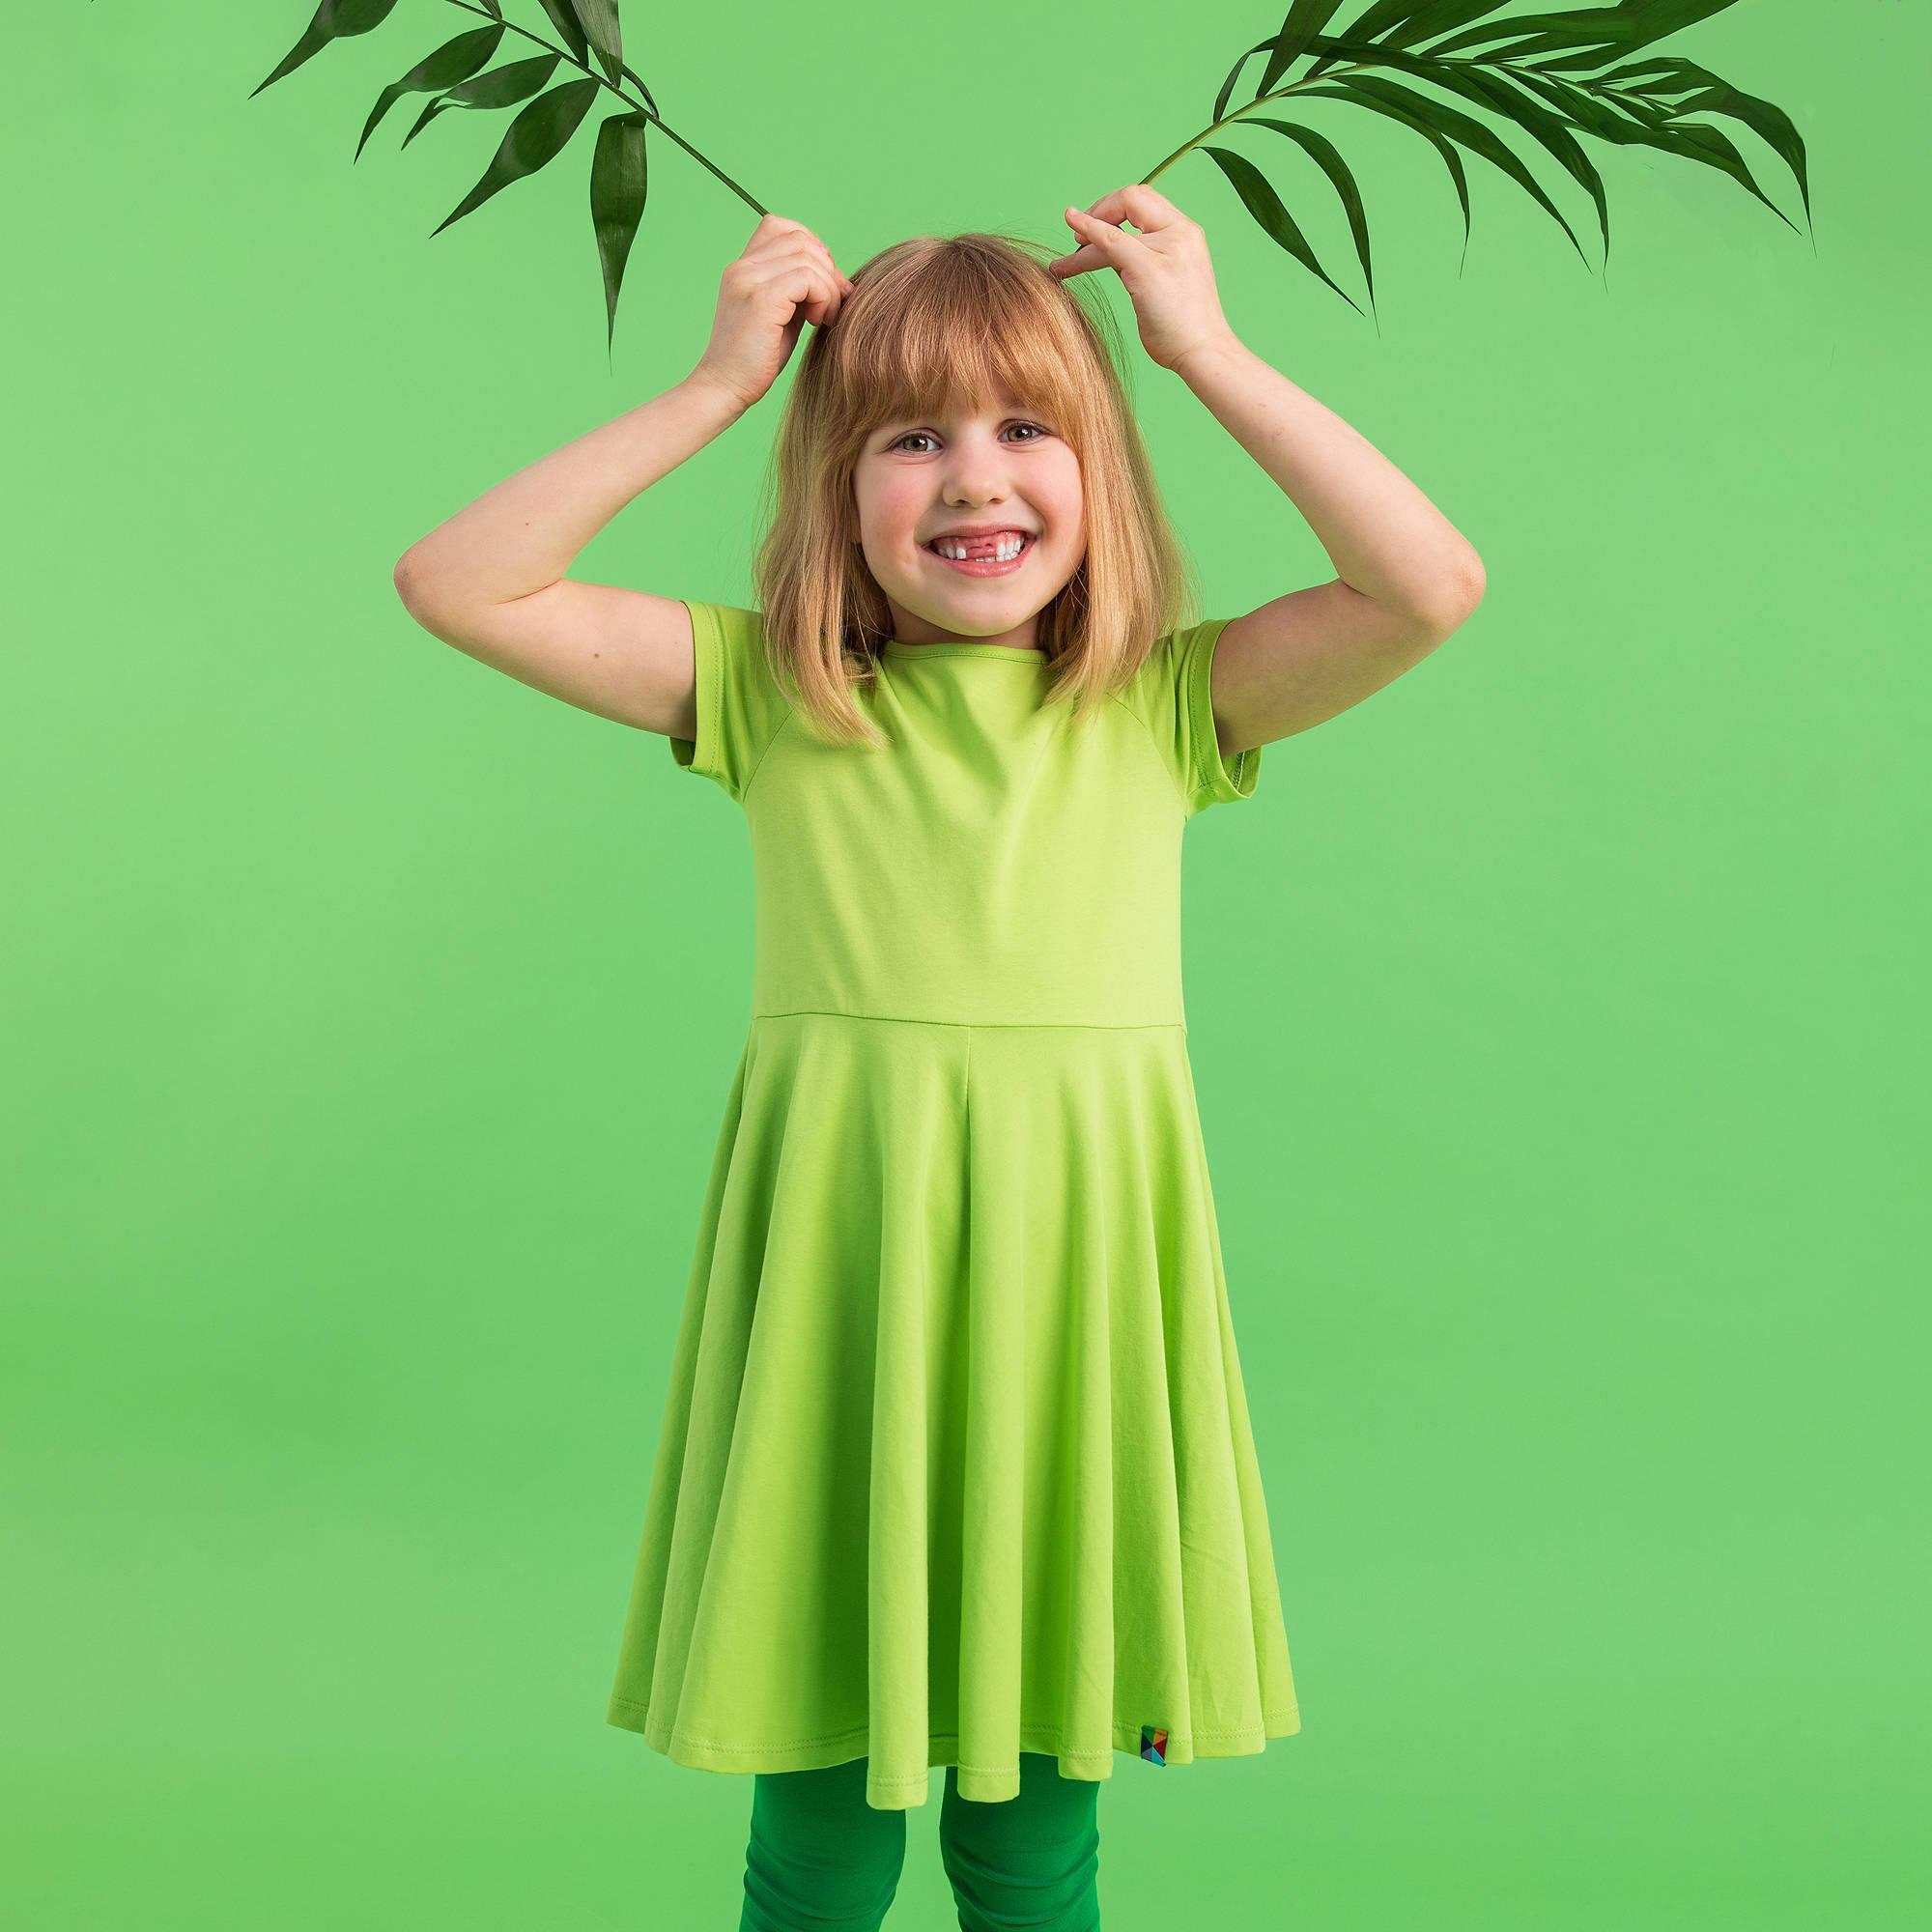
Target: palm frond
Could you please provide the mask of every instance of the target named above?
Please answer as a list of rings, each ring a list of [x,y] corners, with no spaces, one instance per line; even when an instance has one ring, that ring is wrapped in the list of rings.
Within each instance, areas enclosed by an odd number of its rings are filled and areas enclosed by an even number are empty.
[[[1368,224],[1354,178],[1331,144],[1306,128],[1256,110],[1298,97],[1350,99],[1429,138],[1449,168],[1462,206],[1466,252],[1471,209],[1459,148],[1481,156],[1509,177],[1556,221],[1589,267],[1574,230],[1529,168],[1490,125],[1440,99],[1386,76],[1425,83],[1500,118],[1557,162],[1593,201],[1607,268],[1610,235],[1605,186],[1577,136],[1651,148],[1719,169],[1798,231],[1759,185],[1729,135],[1697,115],[1729,115],[1755,133],[1791,168],[1808,222],[1810,210],[1804,143],[1787,114],[1769,101],[1735,88],[1705,68],[1672,54],[1641,55],[1665,36],[1720,12],[1736,0],[1617,0],[1617,4],[1504,16],[1511,0],[1375,0],[1340,33],[1327,32],[1340,0],[1296,0],[1279,29],[1239,55],[1216,94],[1210,124],[1142,178],[1150,184],[1198,147],[1214,160],[1264,233],[1339,294],[1281,198],[1251,161],[1209,139],[1251,127],[1290,135],[1318,164],[1342,202],[1374,308]],[[1246,103],[1230,109],[1251,60],[1264,56],[1258,86]],[[1297,80],[1284,77],[1304,58],[1310,65]]]
[[[599,121],[588,184],[591,222],[607,303],[607,355],[611,351],[621,283],[647,198],[646,137],[652,129],[684,151],[761,216],[768,210],[665,122],[647,85],[624,60],[618,0],[538,0],[560,44],[506,18],[499,0],[445,0],[486,22],[444,42],[382,89],[364,123],[354,159],[396,101],[412,93],[430,97],[400,143],[405,148],[435,120],[453,110],[491,112],[520,106],[479,179],[431,234],[439,234],[511,185],[542,170],[563,152],[602,94],[611,94],[623,107]],[[307,28],[249,98],[291,73],[332,43],[369,33],[388,20],[397,0],[319,0]],[[533,47],[539,51],[493,66],[508,35],[513,48]],[[578,76],[549,85],[559,67],[575,68]]]

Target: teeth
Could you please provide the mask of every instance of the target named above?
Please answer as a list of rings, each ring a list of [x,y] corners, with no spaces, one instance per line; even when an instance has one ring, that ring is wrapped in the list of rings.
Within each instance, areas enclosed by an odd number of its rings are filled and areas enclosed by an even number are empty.
[[[975,555],[974,542],[984,544],[984,539],[973,540],[943,538],[935,541],[932,547],[937,554],[953,560],[973,560]],[[1016,556],[1024,546],[1024,537],[1018,532],[999,537],[991,555],[992,559],[1005,561]],[[983,551],[977,560],[989,560]]]

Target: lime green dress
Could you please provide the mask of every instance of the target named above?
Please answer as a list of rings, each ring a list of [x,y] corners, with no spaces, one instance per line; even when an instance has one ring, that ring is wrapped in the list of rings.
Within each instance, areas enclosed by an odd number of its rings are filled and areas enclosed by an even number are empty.
[[[1136,679],[1077,726],[1067,701],[1045,704],[1046,653],[986,643],[885,643],[862,701],[894,742],[880,751],[818,737],[770,672],[756,611],[694,602],[696,738],[669,740],[677,764],[723,786],[750,821],[755,929],[752,1011],[702,1200],[608,1719],[691,1768],[767,1774],[867,1758],[867,1804],[900,1810],[927,1802],[929,1767],[954,1764],[963,1798],[1015,1797],[1022,1750],[1054,1755],[1063,1776],[1101,1780],[1121,1751],[1165,1766],[1259,1751],[1300,1722],[1187,1049],[1180,969],[1181,833],[1197,811],[1253,795],[1262,753],[1219,754],[1208,695],[1219,618],[1164,636]]]

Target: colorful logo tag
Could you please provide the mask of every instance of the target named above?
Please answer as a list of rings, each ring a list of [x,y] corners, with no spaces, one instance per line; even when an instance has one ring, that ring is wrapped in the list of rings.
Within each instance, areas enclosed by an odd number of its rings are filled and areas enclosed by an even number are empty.
[[[1154,1764],[1164,1766],[1166,1762],[1166,1750],[1169,1733],[1165,1728],[1144,1723],[1141,1734],[1140,1756]]]

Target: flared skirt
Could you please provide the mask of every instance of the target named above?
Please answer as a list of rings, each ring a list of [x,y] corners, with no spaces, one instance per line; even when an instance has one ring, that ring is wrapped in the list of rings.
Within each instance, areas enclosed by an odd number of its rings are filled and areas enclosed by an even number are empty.
[[[1016,1796],[1021,1750],[1054,1754],[1065,1776],[1106,1778],[1118,1751],[1168,1766],[1256,1751],[1300,1728],[1266,1513],[1236,1348],[1184,1027],[956,1026],[824,1013],[756,1016],[733,1077],[702,1203],[607,1719],[682,1765],[722,1772],[776,1772],[867,1758],[867,1804],[899,1809],[926,1803],[931,1766],[956,1764],[961,1796],[983,1802]]]

